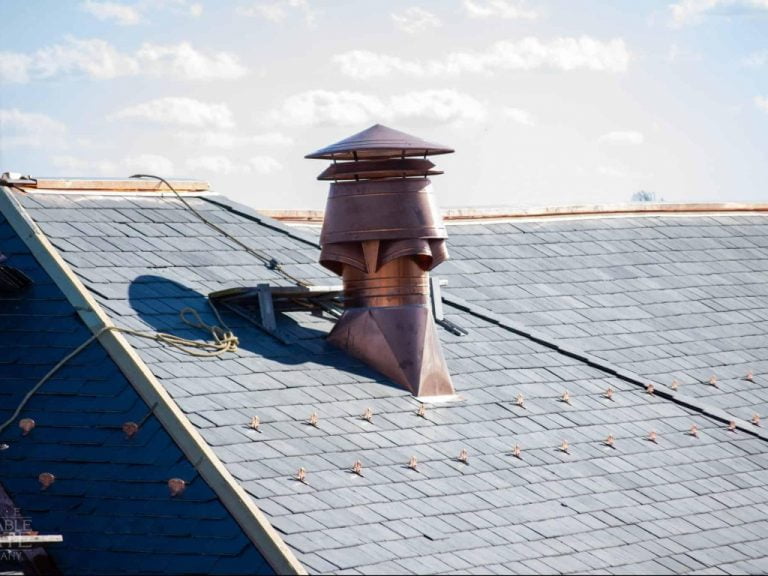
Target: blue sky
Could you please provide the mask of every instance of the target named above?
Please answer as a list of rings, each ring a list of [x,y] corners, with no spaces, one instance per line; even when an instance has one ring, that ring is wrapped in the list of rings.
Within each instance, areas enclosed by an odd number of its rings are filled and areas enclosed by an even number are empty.
[[[302,159],[307,153],[378,122],[454,147],[456,154],[435,159],[446,174],[434,179],[441,206],[590,204],[627,202],[637,190],[647,190],[668,201],[768,201],[768,0],[682,0],[659,2],[631,0],[441,0],[437,1],[203,0],[2,0],[0,10],[5,29],[0,43],[0,169],[40,176],[126,176],[137,171],[209,180],[215,190],[258,208],[322,209],[328,186],[314,180],[325,163]]]

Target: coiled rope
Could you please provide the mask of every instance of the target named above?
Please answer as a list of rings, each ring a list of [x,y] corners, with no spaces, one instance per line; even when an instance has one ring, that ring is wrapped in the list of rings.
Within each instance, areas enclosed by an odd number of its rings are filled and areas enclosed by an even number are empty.
[[[115,332],[155,341],[175,348],[190,356],[199,357],[218,357],[229,352],[235,352],[238,348],[239,340],[225,324],[215,306],[209,301],[210,306],[220,325],[210,325],[204,322],[196,310],[188,307],[183,309],[179,312],[180,319],[187,325],[206,331],[210,334],[212,341],[197,341],[161,332],[153,332],[136,330],[114,326],[103,327],[63,358],[44,375],[26,394],[10,418],[0,424],[0,434],[4,431],[19,415],[35,393],[62,368],[106,332]],[[195,320],[190,320],[188,316],[192,316]]]

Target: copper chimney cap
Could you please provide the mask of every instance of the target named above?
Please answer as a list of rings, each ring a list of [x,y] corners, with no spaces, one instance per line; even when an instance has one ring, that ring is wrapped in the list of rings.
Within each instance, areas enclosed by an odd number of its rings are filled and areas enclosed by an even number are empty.
[[[321,180],[332,180],[320,240],[321,248],[320,263],[341,276],[344,284],[344,312],[328,335],[328,342],[367,364],[416,396],[452,396],[454,391],[429,305],[430,293],[429,271],[448,257],[445,241],[447,234],[432,194],[428,176],[441,173],[425,156],[453,152],[453,150],[378,124],[366,130],[311,154],[307,158],[332,160],[333,164],[320,175]]]
[[[400,158],[454,153],[453,149],[439,144],[428,142],[418,137],[384,126],[379,123],[365,130],[305,156],[308,159],[348,160]]]

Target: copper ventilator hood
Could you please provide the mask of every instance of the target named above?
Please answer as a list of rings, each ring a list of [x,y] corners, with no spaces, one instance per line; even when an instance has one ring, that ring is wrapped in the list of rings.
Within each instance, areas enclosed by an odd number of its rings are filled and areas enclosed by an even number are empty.
[[[453,150],[380,125],[375,126],[305,157],[334,161],[317,179],[332,180],[320,239],[321,247],[320,263],[343,278],[345,311],[328,337],[328,341],[366,363],[418,397],[454,395],[454,389],[440,345],[429,304],[429,270],[448,258],[445,242],[447,234],[434,201],[431,183],[427,176],[440,174],[426,156],[449,153]]]

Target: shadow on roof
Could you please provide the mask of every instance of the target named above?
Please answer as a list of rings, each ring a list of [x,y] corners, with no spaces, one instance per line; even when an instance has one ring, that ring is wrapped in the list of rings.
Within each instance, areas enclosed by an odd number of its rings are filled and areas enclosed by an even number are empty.
[[[319,317],[309,312],[291,312],[277,314],[277,323],[281,333],[289,336],[293,342],[289,344],[282,343],[246,319],[226,309],[218,309],[222,319],[238,338],[240,357],[265,359],[288,366],[310,363],[333,368],[348,373],[351,381],[373,381],[389,387],[401,389],[382,375],[326,342],[326,337],[333,324],[326,316]],[[195,340],[206,338],[205,333],[199,329],[184,323],[179,314],[182,309],[190,308],[198,312],[202,321],[210,325],[220,324],[211,309],[207,296],[178,282],[160,276],[140,275],[132,281],[129,288],[129,303],[138,317],[149,329]],[[280,370],[276,365],[257,365],[260,371]],[[176,352],[172,347],[167,349],[177,356]],[[233,358],[228,353],[221,358]],[[191,362],[197,359],[185,355]]]

